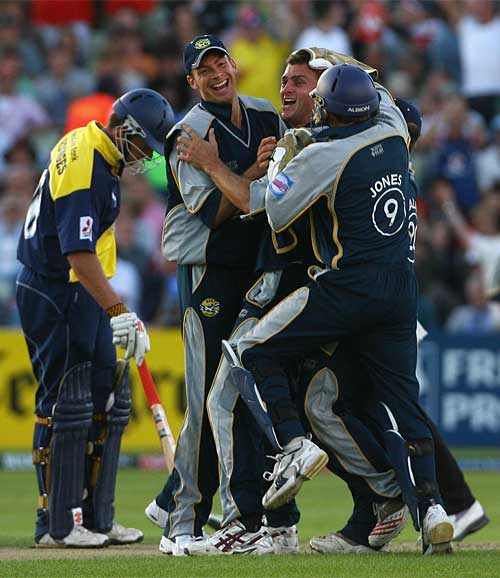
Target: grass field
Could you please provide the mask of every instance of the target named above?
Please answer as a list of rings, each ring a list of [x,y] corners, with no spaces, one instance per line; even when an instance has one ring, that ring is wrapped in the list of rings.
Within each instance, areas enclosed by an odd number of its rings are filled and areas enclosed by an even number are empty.
[[[161,555],[157,549],[162,532],[147,521],[143,514],[143,509],[160,488],[164,477],[162,473],[131,470],[122,470],[119,475],[117,502],[117,519],[120,523],[141,528],[145,531],[145,541],[137,547],[116,547],[101,551],[37,550],[31,548],[35,504],[36,504],[34,472],[0,472],[0,577],[142,577],[146,578],[162,576],[176,578],[271,577],[406,578],[487,578],[500,577],[500,473],[481,472],[468,474],[467,478],[477,497],[487,510],[492,522],[479,533],[471,536],[450,556],[422,558],[415,545],[416,533],[407,528],[394,546],[394,552],[372,556],[346,555],[342,556],[305,554],[285,557],[261,557],[173,558]],[[299,529],[305,553],[310,537],[340,528],[350,513],[351,501],[345,486],[330,474],[324,474],[304,486],[298,500],[303,513]]]

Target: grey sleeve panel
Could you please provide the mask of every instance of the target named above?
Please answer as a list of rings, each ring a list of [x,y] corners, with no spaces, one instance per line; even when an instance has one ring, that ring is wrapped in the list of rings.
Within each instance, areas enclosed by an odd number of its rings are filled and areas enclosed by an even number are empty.
[[[197,216],[189,213],[183,204],[179,204],[172,209],[167,215],[164,222],[162,238],[162,254],[167,260],[177,262],[178,264],[197,265],[206,263],[206,249],[211,231]]]
[[[332,189],[333,184],[345,158],[342,144],[337,147],[337,141],[324,143],[314,143],[304,149],[288,163],[284,170],[277,174],[267,188],[265,205],[270,225],[277,232],[284,230],[323,194]],[[335,148],[339,149],[338,155]]]
[[[183,161],[179,161],[174,142],[170,143],[171,149],[169,160],[170,166],[176,180],[176,183],[185,204],[189,212],[194,213],[198,212],[209,196],[216,188],[211,179],[203,172]],[[204,139],[210,127],[214,117],[209,113],[196,105],[180,122],[176,124],[167,137],[167,141],[176,138],[177,134],[181,129],[181,124],[188,124]],[[184,132],[183,136],[188,136]]]
[[[327,195],[332,206],[335,200],[336,187],[344,169],[352,156],[361,149],[389,137],[398,136],[407,141],[408,130],[405,124],[404,131],[399,117],[391,112],[389,120],[377,117],[377,122],[370,128],[346,138],[310,144],[288,163],[284,170],[277,174],[267,187],[265,205],[270,226],[277,232],[281,232],[288,227],[323,195]]]
[[[249,215],[262,210],[265,208],[265,197],[268,184],[267,176],[265,176],[260,179],[252,181],[249,187]]]
[[[170,154],[169,161],[178,188],[187,209],[190,213],[197,213],[201,208],[209,196],[216,188],[212,180],[204,172],[197,169],[185,161],[179,161],[177,153],[174,147]]]
[[[380,97],[380,109],[379,114],[376,119],[378,124],[379,123],[386,125],[399,132],[406,142],[408,142],[409,136],[408,127],[403,115],[399,108],[396,105],[393,98],[388,90],[380,84],[376,84],[377,90]]]

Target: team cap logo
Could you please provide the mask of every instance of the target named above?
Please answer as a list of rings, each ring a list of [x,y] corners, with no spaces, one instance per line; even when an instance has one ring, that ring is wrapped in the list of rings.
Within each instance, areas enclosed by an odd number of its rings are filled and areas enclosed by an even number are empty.
[[[211,42],[209,38],[200,38],[194,43],[194,47],[199,50],[205,49],[211,45]]]

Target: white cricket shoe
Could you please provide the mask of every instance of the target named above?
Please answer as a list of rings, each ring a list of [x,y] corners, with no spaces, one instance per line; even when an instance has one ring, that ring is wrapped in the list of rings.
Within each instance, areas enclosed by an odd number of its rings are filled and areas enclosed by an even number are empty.
[[[179,535],[172,539],[171,539],[163,535],[159,546],[160,552],[167,555],[178,556],[187,556],[189,553],[187,547],[196,542],[204,541],[204,538],[187,534],[185,535]]]
[[[62,539],[54,539],[46,532],[34,546],[41,548],[99,548],[108,546],[110,544],[110,540],[107,535],[90,531],[82,525],[75,525],[70,533]]]
[[[380,551],[361,544],[356,543],[343,536],[339,533],[335,532],[324,536],[314,537],[310,540],[310,548],[320,553],[339,554],[378,554]]]
[[[155,498],[146,508],[144,513],[149,520],[155,525],[163,529],[166,527],[168,519],[168,512],[162,508],[158,505]]]
[[[480,503],[476,500],[470,507],[456,514],[447,516],[454,527],[453,541],[461,541],[468,535],[479,530],[487,524],[489,523],[489,519]]]
[[[272,538],[267,530],[263,525],[257,532],[249,532],[239,520],[234,520],[231,523],[215,533],[207,539],[189,544],[186,548],[188,554],[193,556],[230,555],[236,554],[241,555],[261,555],[274,553]]]
[[[106,532],[105,534],[109,539],[111,545],[123,545],[137,543],[143,541],[144,535],[142,531],[138,529],[125,527],[120,524],[114,523],[110,531]]]
[[[313,478],[321,471],[328,461],[328,455],[308,438],[302,438],[293,448],[276,456],[276,463],[272,472],[265,472],[264,478],[272,483],[263,498],[262,503],[265,509],[275,509],[291,501],[298,492],[304,482]]]
[[[449,553],[452,552],[451,543],[454,531],[453,526],[450,522],[444,509],[441,505],[437,504],[429,507],[423,520],[422,527],[422,538],[423,554]]]
[[[272,540],[274,555],[280,555],[299,553],[299,543],[297,527],[293,525],[291,526],[272,527],[268,526],[267,528]]]
[[[370,534],[368,540],[371,547],[376,548],[381,548],[399,535],[406,525],[409,515],[408,507],[399,499],[389,499],[382,503],[378,504],[374,504],[374,510],[377,517],[377,522]]]

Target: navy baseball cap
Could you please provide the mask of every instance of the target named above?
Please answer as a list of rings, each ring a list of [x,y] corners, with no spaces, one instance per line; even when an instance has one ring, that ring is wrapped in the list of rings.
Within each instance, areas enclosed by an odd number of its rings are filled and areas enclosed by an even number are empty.
[[[407,123],[411,123],[415,124],[418,128],[418,132],[420,135],[422,124],[422,118],[419,111],[415,105],[408,101],[404,99],[400,98],[395,98],[395,102],[396,106],[400,109]]]
[[[186,73],[190,74],[192,70],[198,68],[204,55],[211,50],[217,50],[229,56],[229,54],[226,48],[220,39],[214,35],[202,35],[193,39],[184,49],[184,65]]]

